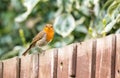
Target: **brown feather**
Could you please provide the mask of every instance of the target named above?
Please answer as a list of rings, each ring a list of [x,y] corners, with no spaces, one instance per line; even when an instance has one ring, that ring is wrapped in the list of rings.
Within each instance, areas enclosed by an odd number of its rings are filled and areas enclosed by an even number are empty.
[[[25,56],[28,52],[33,46],[34,45],[33,42],[23,54]]]
[[[38,33],[33,39],[31,44],[28,48],[23,54],[25,56],[31,48],[35,46],[36,42],[42,38],[44,35],[45,33],[46,32],[42,31]]]
[[[40,40],[44,35],[45,33],[46,32],[42,31],[40,32],[33,38],[32,43],[36,43],[36,41]]]

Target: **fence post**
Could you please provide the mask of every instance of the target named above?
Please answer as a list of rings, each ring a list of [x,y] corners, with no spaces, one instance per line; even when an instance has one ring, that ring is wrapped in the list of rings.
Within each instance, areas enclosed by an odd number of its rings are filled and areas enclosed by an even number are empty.
[[[115,78],[120,78],[120,35],[116,35],[116,60],[115,73]]]
[[[36,55],[33,54],[31,55],[29,55],[21,57],[20,62],[20,78],[37,78],[38,76],[38,54],[34,54]]]
[[[76,48],[76,44],[74,44],[61,48],[58,49],[58,60],[57,73],[57,78],[74,78],[75,77],[76,67],[76,50],[77,52]]]
[[[94,50],[93,46],[94,48],[94,42],[96,41],[92,40],[88,40],[90,41],[83,42],[78,44],[77,47],[77,61],[76,74],[76,78],[91,78],[92,71],[91,73],[92,70],[93,72],[92,67],[92,58],[96,59],[94,58],[96,57],[92,57],[92,55],[94,52],[93,48]]]
[[[20,78],[18,77],[19,75],[19,64],[18,66],[19,62],[19,59],[16,57],[11,59],[5,60],[3,62],[3,78]]]
[[[4,63],[0,62],[0,78],[3,78],[3,64]]]
[[[96,78],[114,78],[115,76],[115,35],[111,35],[109,36],[108,36],[104,38],[97,39],[96,52],[96,74],[95,72]]]
[[[57,75],[57,71],[56,73],[57,69],[57,50],[51,49],[53,50],[47,50],[47,51],[42,53],[42,54],[39,55],[39,77],[37,78],[58,78],[56,77]]]

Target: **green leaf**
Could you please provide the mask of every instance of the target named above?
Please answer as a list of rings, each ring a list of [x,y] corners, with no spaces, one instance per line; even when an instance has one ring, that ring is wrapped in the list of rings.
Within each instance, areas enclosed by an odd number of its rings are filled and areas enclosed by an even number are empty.
[[[102,19],[102,22],[104,26],[107,24],[107,20],[105,19],[106,18]]]
[[[106,32],[110,32],[113,27],[117,22],[120,18],[120,14],[118,15],[117,15],[116,19],[113,20],[108,24],[107,25],[102,33]]]
[[[108,0],[103,6],[101,10],[105,10],[104,9],[108,7],[106,6],[108,6],[113,2],[115,1],[112,0]]]
[[[96,16],[98,16],[100,8],[99,4],[99,0],[94,0],[94,12]]]
[[[71,43],[74,39],[74,36],[72,35],[70,35],[66,37],[61,40],[67,44]]]
[[[69,44],[73,42],[74,38],[74,36],[72,35],[70,35],[64,38],[61,38],[61,39],[53,44],[57,47],[61,47]]]
[[[120,28],[114,33],[116,34],[120,34]]]
[[[59,8],[60,7],[65,8],[63,9],[67,12],[71,12],[72,10],[72,5],[74,1],[75,0],[57,0],[57,4]]]
[[[78,33],[79,32],[87,34],[88,32],[87,28],[83,25],[79,25],[78,26],[77,25],[75,29]]]
[[[113,27],[116,23],[116,20],[114,20],[111,22],[105,27],[104,32],[109,32]]]
[[[75,28],[75,21],[72,15],[70,14],[63,14],[59,16],[55,19],[54,27],[56,32],[60,35],[64,37],[68,36]]]
[[[25,20],[26,20],[26,19],[30,13],[31,13],[33,9],[40,0],[24,0],[23,3],[23,4],[27,9],[28,10],[24,13],[15,18],[15,22],[19,22],[17,23],[22,22]]]
[[[112,15],[113,11],[120,5],[120,1],[118,0],[116,2],[116,0],[109,6],[108,11],[109,15]]]
[[[23,44],[25,47],[26,42],[23,29],[19,29],[19,34]]]
[[[7,53],[3,54],[0,58],[0,60],[4,60],[10,58],[14,57],[12,56],[17,56],[24,51],[24,48],[21,46],[15,46],[12,50]]]

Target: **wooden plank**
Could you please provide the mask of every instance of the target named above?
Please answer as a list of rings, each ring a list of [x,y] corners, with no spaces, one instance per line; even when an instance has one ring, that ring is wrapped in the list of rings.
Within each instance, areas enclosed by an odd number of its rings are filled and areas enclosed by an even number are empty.
[[[4,63],[0,62],[0,78],[3,78],[3,64]]]
[[[33,54],[32,55],[24,56],[22,57],[20,61],[21,61],[20,66],[21,67],[20,70],[20,78],[38,78],[38,61],[39,63],[38,58],[38,54],[34,54],[36,55]]]
[[[92,52],[95,53],[94,49],[93,51],[94,47],[94,40],[91,40],[87,41],[77,44],[77,61],[76,74],[76,78],[93,78],[95,77],[91,77],[91,73],[92,75],[91,71],[93,71],[92,68],[92,54],[93,56]]]
[[[115,74],[115,36],[113,35],[111,35],[104,38],[98,39],[97,40],[96,55],[96,75],[95,73],[96,77],[97,78],[114,78]]]
[[[115,73],[115,78],[120,78],[120,34],[118,35],[116,35],[116,60]]]
[[[76,69],[76,53],[77,55],[76,51],[77,53],[76,48],[76,44],[72,44],[72,45],[67,46],[63,48],[58,49],[58,61],[57,74],[57,78],[69,78],[67,77],[71,78],[74,78],[75,77]]]
[[[18,58],[17,57],[3,61],[3,78],[18,78],[19,74],[19,70],[18,69],[19,67],[18,62]]]
[[[51,78],[57,78],[57,67],[58,57],[58,53],[57,49],[54,49],[53,56],[53,60],[52,58],[53,63],[52,68],[52,73],[50,74],[52,74]]]
[[[43,52],[43,53],[39,55],[39,77],[37,78],[58,78],[56,77],[57,75],[57,50],[55,49],[56,50],[51,49],[53,50],[49,50],[45,52]]]

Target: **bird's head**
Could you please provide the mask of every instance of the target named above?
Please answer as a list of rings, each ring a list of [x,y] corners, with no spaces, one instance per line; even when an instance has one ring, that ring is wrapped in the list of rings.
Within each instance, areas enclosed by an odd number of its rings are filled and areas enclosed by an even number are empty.
[[[52,24],[46,24],[44,28],[44,31],[49,32],[54,31]]]

